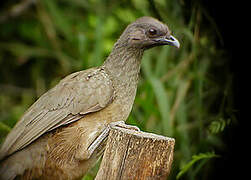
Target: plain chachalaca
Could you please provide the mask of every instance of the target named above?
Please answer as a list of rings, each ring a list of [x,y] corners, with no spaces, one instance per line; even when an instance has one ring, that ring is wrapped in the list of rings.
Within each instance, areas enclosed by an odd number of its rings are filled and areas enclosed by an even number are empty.
[[[122,121],[126,121],[132,108],[136,93],[140,69],[140,64],[144,50],[157,46],[168,45],[179,47],[179,42],[171,35],[167,26],[154,18],[148,17],[141,17],[127,27],[115,44],[112,51],[102,66],[88,69],[71,74],[64,78],[53,88],[41,96],[24,114],[8,135],[1,147],[0,154],[1,163],[0,168],[0,175],[1,179],[7,180],[14,179],[17,175],[23,179],[80,179],[87,171],[95,163],[102,153],[105,145],[101,145],[104,138],[100,138],[108,125],[113,122]]]

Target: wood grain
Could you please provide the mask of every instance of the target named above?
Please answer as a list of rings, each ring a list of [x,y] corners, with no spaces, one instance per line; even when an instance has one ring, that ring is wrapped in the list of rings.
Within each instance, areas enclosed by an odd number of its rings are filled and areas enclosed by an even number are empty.
[[[107,179],[114,180],[124,180],[128,179],[132,180],[159,179],[167,179],[170,172],[173,156],[175,141],[174,139],[150,133],[139,131],[135,131],[118,127],[112,127],[107,142],[107,144],[101,164],[100,168],[96,177],[96,180],[103,180]]]

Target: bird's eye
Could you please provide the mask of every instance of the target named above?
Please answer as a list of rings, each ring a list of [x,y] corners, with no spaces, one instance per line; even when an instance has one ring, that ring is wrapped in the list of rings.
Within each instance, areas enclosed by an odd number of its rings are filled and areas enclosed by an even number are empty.
[[[153,28],[150,28],[148,31],[149,35],[151,36],[155,36],[157,34],[157,30]]]

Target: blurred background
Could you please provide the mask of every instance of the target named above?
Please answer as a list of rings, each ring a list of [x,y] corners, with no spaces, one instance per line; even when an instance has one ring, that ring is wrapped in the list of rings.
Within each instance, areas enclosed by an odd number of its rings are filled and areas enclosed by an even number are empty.
[[[0,138],[1,142],[29,106],[45,92],[58,83],[60,79],[73,72],[100,65],[106,59],[119,36],[128,24],[142,16],[152,16],[159,19],[167,24],[181,44],[180,49],[165,46],[152,49],[145,52],[142,62],[141,77],[133,110],[127,122],[129,124],[137,125],[141,130],[176,138],[175,152],[170,179],[214,179],[227,171],[232,153],[232,143],[234,131],[238,123],[237,119],[239,112],[235,102],[236,80],[232,62],[232,49],[225,26],[227,22],[223,19],[227,17],[229,10],[224,6],[215,5],[215,1],[185,0],[124,0],[118,1],[112,0],[10,0],[1,3],[0,12]],[[94,179],[99,163],[82,179],[87,180]],[[224,17],[220,16],[224,10]]]

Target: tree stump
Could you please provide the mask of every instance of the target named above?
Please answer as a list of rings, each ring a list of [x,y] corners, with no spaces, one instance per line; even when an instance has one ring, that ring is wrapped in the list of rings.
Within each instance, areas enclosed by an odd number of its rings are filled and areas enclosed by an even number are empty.
[[[169,175],[173,158],[173,154],[175,141],[174,139],[150,133],[143,132],[126,129],[119,127],[112,127],[109,134],[106,147],[100,167],[95,180],[128,180],[163,179],[167,179],[168,175]]]

